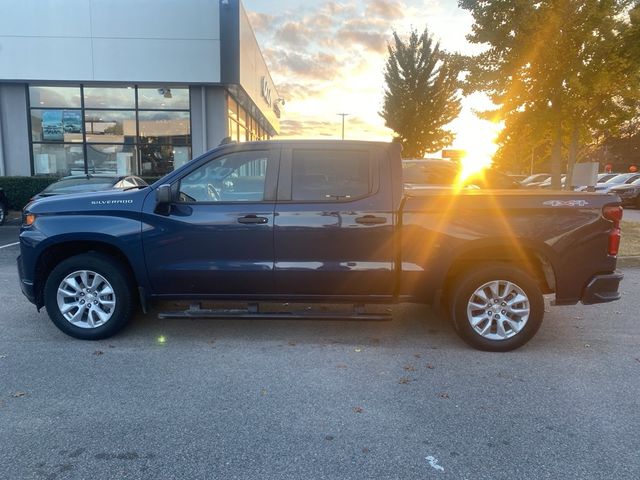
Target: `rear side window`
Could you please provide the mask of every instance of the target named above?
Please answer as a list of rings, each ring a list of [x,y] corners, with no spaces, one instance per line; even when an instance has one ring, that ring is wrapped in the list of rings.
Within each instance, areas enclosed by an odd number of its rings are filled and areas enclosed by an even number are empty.
[[[325,202],[338,201],[347,201],[368,196],[371,192],[371,172],[369,152],[352,150],[293,150],[292,161],[292,201],[321,201]]]

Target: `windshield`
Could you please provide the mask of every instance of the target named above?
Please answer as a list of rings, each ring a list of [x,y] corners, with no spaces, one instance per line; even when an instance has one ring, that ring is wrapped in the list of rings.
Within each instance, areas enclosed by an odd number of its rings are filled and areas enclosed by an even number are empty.
[[[622,184],[627,182],[630,178],[634,176],[634,174],[621,174],[614,177],[610,179],[603,183],[612,184]]]

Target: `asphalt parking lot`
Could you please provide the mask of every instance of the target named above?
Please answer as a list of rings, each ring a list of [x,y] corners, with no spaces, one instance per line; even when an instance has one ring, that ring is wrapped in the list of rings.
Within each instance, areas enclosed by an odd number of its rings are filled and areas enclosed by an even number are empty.
[[[525,348],[506,354],[475,352],[459,341],[449,326],[424,306],[397,305],[393,322],[364,322],[257,320],[157,320],[154,315],[140,316],[120,336],[100,342],[83,342],[66,337],[51,324],[44,312],[39,313],[20,295],[15,264],[17,245],[0,250],[0,479],[142,478],[235,479],[531,479],[640,478],[640,329],[636,304],[640,287],[640,269],[626,269],[622,301],[598,306],[552,307],[539,334]],[[0,226],[0,246],[15,242],[18,227]]]

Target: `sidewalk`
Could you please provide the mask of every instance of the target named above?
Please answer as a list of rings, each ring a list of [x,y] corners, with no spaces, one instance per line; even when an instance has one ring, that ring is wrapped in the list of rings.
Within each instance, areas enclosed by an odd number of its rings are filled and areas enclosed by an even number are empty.
[[[625,221],[629,221],[636,222],[640,223],[640,209],[634,209],[629,207],[625,207],[627,208],[624,208],[623,219]]]

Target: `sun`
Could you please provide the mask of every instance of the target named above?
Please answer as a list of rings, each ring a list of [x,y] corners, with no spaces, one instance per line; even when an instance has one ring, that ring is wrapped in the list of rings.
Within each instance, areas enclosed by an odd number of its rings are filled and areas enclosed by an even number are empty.
[[[466,179],[473,175],[481,172],[485,169],[491,166],[493,157],[497,149],[495,141],[503,125],[487,121],[480,122],[476,121],[467,128],[463,128],[458,135],[454,147],[465,151],[465,155],[460,159],[461,169],[456,182],[461,185]]]

